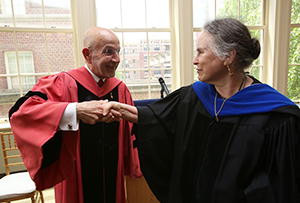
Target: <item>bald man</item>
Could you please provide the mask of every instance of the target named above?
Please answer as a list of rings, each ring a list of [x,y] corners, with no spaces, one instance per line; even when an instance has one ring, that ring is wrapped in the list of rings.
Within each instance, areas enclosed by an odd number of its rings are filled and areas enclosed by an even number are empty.
[[[55,197],[56,203],[88,203],[92,202],[103,203],[125,203],[124,175],[130,175],[133,179],[141,176],[136,148],[132,148],[135,137],[130,134],[132,124],[126,121],[107,123],[99,122],[102,118],[102,106],[104,100],[115,101],[133,105],[132,98],[125,84],[113,76],[120,61],[119,53],[120,45],[117,36],[110,30],[97,27],[93,27],[86,31],[83,41],[84,45],[82,52],[86,62],[85,66],[65,72],[41,78],[27,95],[19,99],[9,112],[11,126],[25,165],[36,184],[38,191],[55,186]]]

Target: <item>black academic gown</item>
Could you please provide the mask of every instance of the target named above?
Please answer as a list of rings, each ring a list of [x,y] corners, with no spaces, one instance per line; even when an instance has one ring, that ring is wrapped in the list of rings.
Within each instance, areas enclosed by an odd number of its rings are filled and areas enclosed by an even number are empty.
[[[212,115],[214,92],[210,89],[206,96],[212,98],[210,102],[201,101],[194,91],[193,85],[177,90],[164,99],[144,107],[138,107],[138,113],[139,117],[137,129],[137,137],[141,169],[152,191],[161,203],[187,203],[191,202],[208,203],[287,203],[300,202],[297,183],[299,178],[300,154],[299,137],[300,133],[299,110],[297,106],[291,105],[284,105],[263,113],[253,112],[236,112],[229,116],[224,116],[220,114],[218,123]],[[243,108],[232,108],[228,110],[226,104],[222,108],[230,114]],[[247,107],[252,108],[250,102]],[[245,93],[250,90],[244,89]]]

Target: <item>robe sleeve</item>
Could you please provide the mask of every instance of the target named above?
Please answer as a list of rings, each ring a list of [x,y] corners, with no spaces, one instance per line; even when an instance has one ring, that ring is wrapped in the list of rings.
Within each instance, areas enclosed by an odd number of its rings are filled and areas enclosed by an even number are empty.
[[[159,201],[163,202],[167,198],[169,187],[171,174],[172,162],[174,154],[175,126],[177,125],[178,107],[182,101],[182,91],[174,91],[169,96],[146,106],[142,106],[138,107],[137,143],[140,159],[141,169],[150,188]]]
[[[48,141],[52,139],[57,132],[59,122],[64,110],[69,103],[77,101],[77,87],[75,81],[66,74],[61,73],[57,75],[47,76],[40,79],[37,84],[33,87],[32,92],[37,92],[46,95],[46,99],[36,95],[30,97],[22,104],[19,107],[10,117],[10,124],[24,163],[32,178],[36,184],[38,190],[42,190],[46,188],[52,187],[66,178],[70,174],[73,169],[76,152],[77,136],[77,132],[66,131],[58,134],[58,138],[61,149],[58,155],[53,155],[60,157],[53,163],[46,167],[42,167],[43,157],[44,159],[43,147]]]

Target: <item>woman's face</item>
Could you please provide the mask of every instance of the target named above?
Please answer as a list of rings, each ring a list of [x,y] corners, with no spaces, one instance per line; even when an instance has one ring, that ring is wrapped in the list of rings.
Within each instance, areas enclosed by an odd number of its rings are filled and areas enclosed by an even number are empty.
[[[198,79],[203,82],[211,84],[215,84],[217,83],[226,77],[228,77],[228,72],[227,68],[224,64],[224,62],[215,55],[211,49],[209,45],[209,41],[213,40],[213,37],[208,33],[204,31],[203,31],[199,36],[197,40],[197,54],[194,59],[193,62],[197,67]]]

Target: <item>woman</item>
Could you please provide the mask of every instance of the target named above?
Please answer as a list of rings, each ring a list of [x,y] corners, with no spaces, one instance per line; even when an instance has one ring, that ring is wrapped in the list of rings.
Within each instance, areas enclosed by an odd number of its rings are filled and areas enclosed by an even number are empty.
[[[298,186],[300,173],[299,146],[300,124],[300,115],[299,108],[287,98],[269,86],[261,83],[253,77],[245,74],[244,70],[260,55],[260,44],[256,38],[252,38],[246,26],[234,19],[225,18],[211,21],[206,24],[197,41],[197,54],[193,61],[197,68],[198,77],[199,81],[189,86],[180,88],[161,100],[144,107],[134,107],[118,103],[108,103],[104,110],[105,116],[110,108],[120,112],[114,115],[137,123],[137,141],[142,171],[152,191],[161,202],[176,203],[186,203],[191,202],[212,203],[290,203],[299,202]]]

